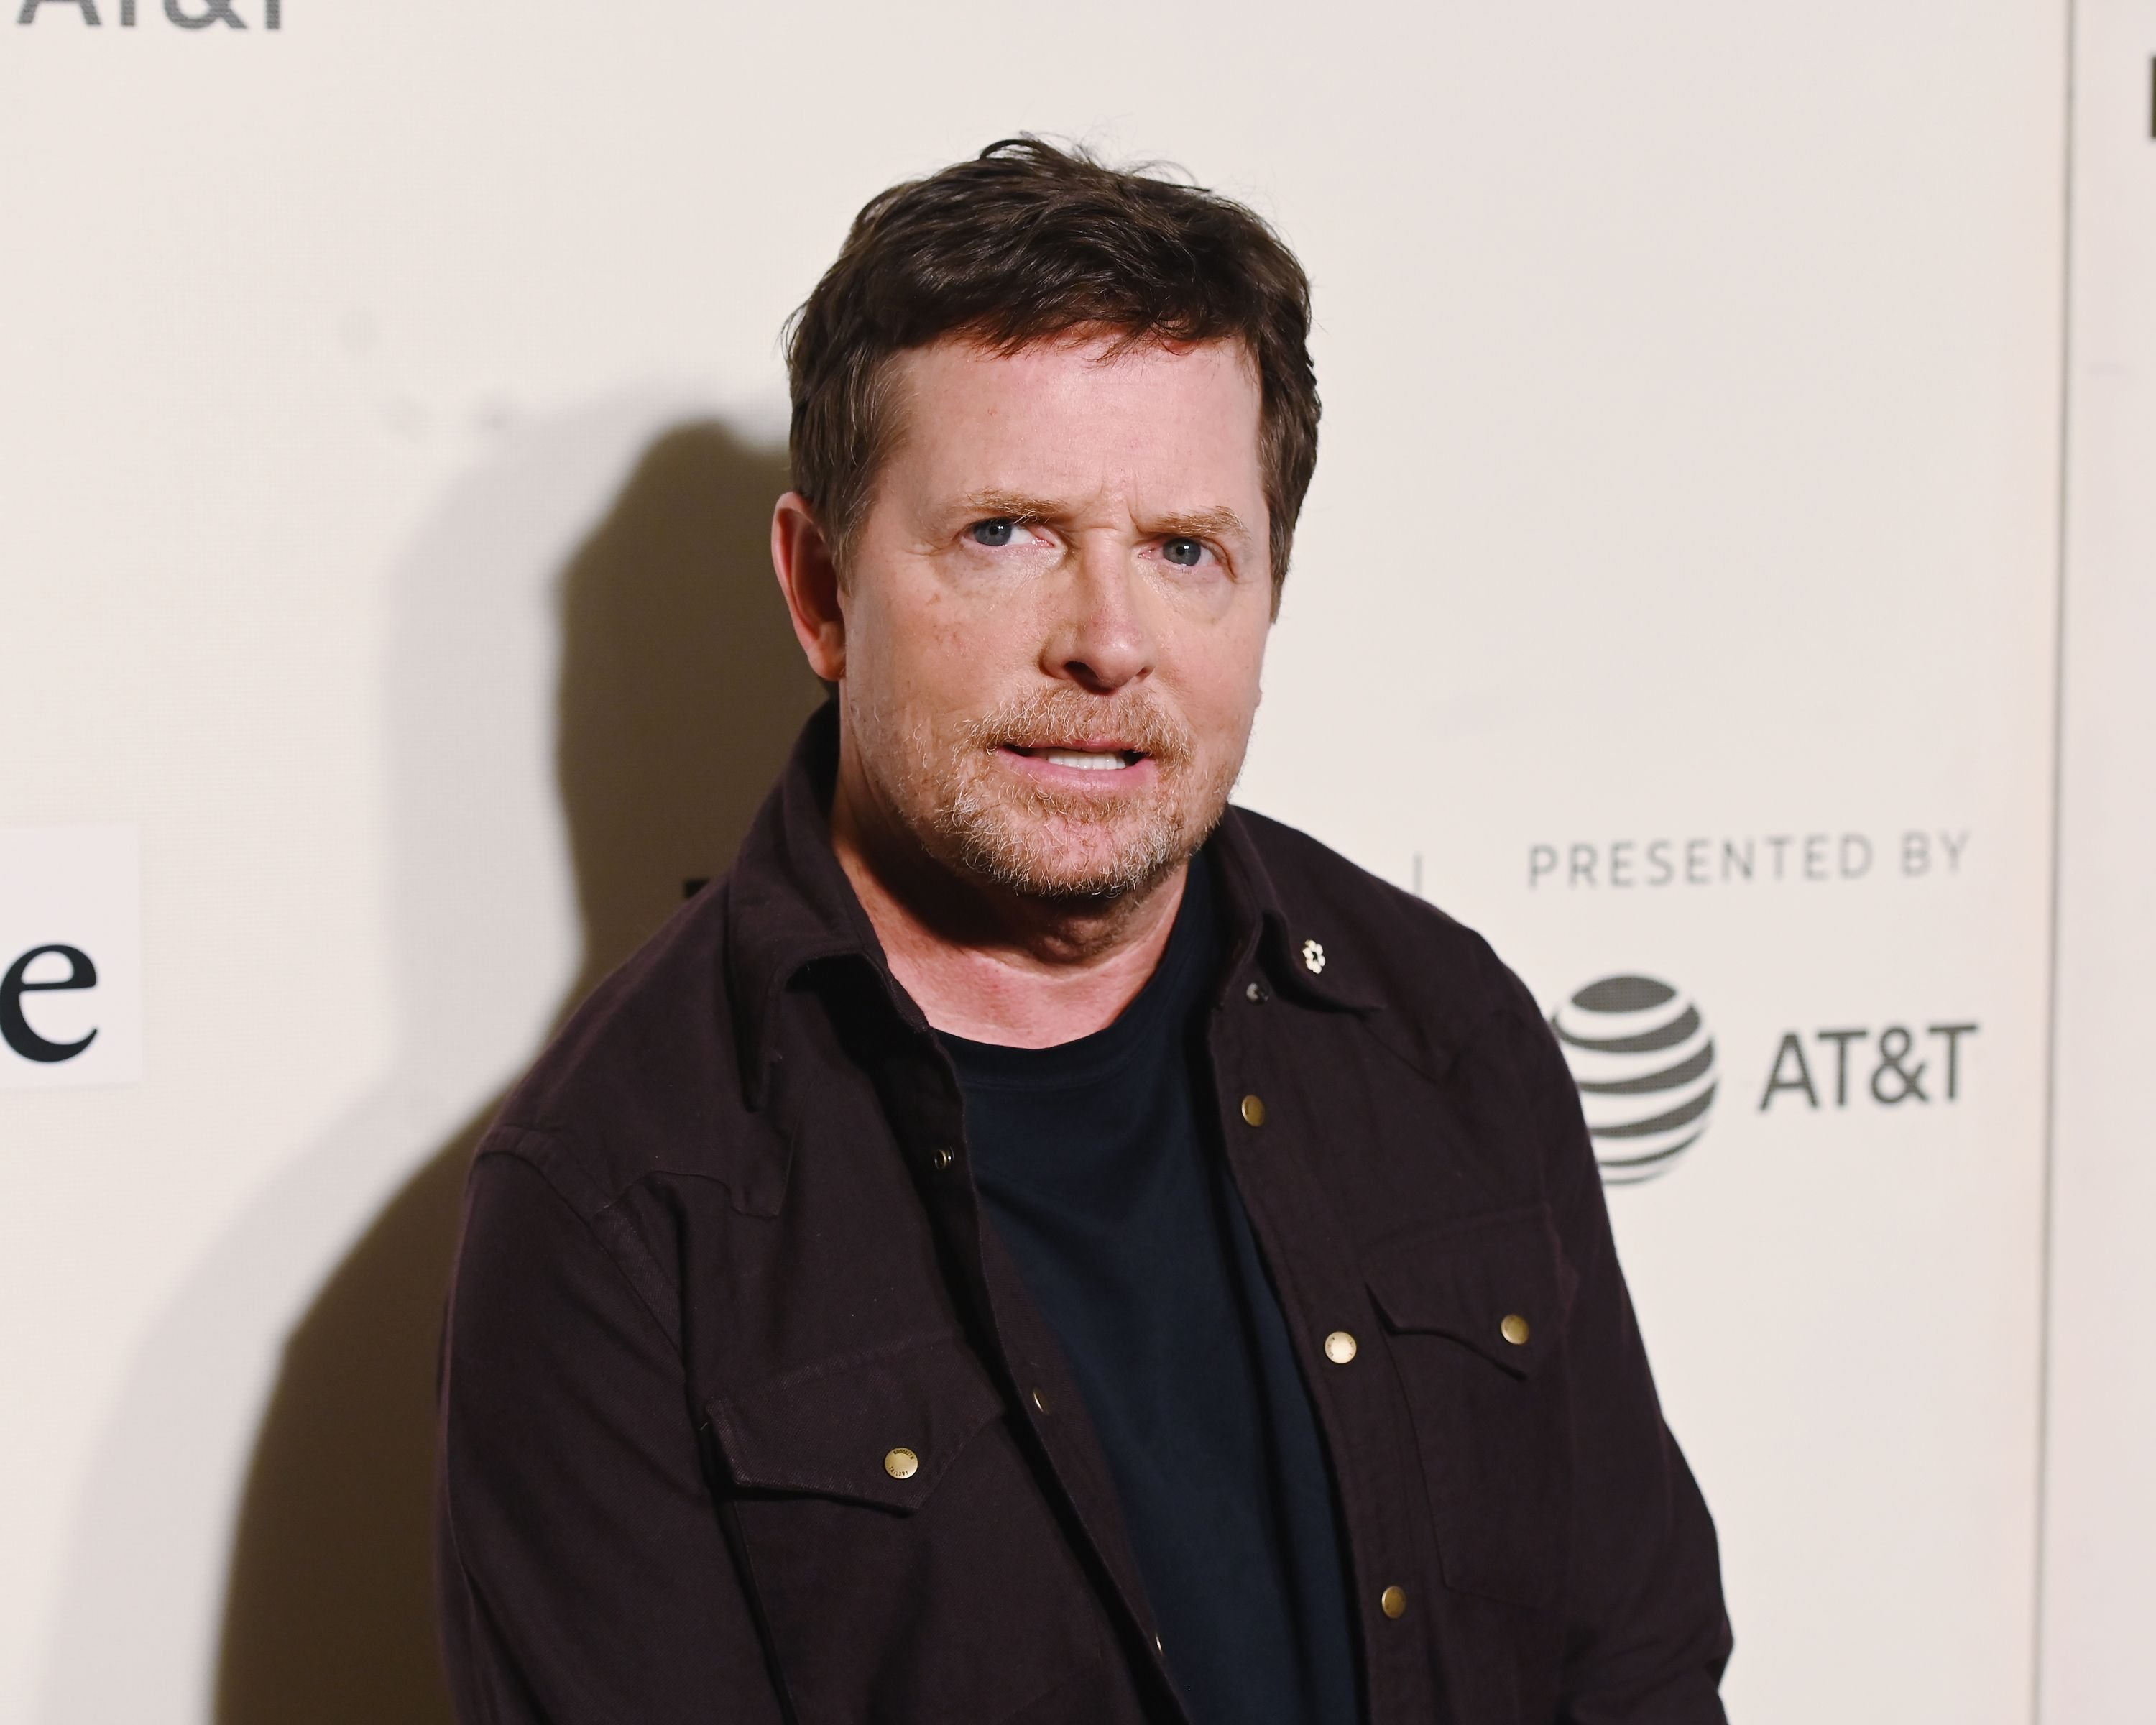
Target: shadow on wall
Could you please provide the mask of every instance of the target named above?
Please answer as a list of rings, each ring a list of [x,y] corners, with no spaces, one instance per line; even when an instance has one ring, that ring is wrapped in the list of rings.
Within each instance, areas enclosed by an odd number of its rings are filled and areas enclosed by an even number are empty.
[[[716,874],[729,859],[820,691],[793,639],[768,566],[770,504],[787,484],[783,454],[746,445],[716,423],[671,429],[647,449],[606,516],[562,574],[556,763],[583,940],[576,978],[557,1019],[678,906],[685,880]],[[331,1276],[290,1338],[252,1455],[234,1535],[216,1683],[217,1725],[418,1725],[450,1718],[433,1624],[430,1510],[435,1353],[465,1165],[493,1102],[429,1157]]]

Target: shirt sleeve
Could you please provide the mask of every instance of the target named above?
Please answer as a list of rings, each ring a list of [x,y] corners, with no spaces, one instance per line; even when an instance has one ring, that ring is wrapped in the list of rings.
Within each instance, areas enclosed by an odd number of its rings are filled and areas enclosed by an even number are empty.
[[[458,1714],[465,1725],[582,1725],[634,1721],[639,1725],[776,1725],[781,1716],[752,1616],[701,1465],[696,1425],[679,1352],[621,1267],[542,1170],[520,1155],[482,1151],[470,1178],[443,1351],[437,1481],[437,1555],[444,1656]]]
[[[1718,1683],[1733,1645],[1722,1589],[1716,1530],[1698,1486],[1665,1420],[1612,1236],[1604,1194],[1576,1091],[1555,1040],[1530,1001],[1527,1024],[1532,1092],[1543,1116],[1543,1140],[1553,1158],[1548,1186],[1563,1250],[1578,1279],[1567,1325],[1566,1347],[1574,1384],[1570,1440],[1575,1492],[1561,1725],[1725,1725]]]

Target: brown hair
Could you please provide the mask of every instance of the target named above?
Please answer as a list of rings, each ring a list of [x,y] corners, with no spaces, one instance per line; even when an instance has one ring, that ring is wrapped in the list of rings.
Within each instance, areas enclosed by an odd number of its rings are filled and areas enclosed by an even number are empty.
[[[889,363],[896,354],[959,334],[1005,353],[1075,331],[1098,326],[1132,340],[1240,341],[1255,365],[1260,389],[1260,445],[1276,601],[1287,568],[1293,529],[1315,466],[1320,405],[1306,344],[1312,319],[1308,279],[1274,229],[1245,206],[1144,167],[1124,171],[1028,136],[991,144],[978,157],[883,192],[860,211],[839,256],[789,322],[786,347],[792,403],[790,448],[794,487],[814,506],[840,559],[870,506],[877,473],[899,430]]]

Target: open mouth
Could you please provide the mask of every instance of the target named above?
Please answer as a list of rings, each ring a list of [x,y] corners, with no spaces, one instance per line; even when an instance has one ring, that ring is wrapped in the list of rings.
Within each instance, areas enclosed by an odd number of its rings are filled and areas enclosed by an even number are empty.
[[[1004,747],[1008,752],[1060,768],[1082,772],[1114,772],[1132,767],[1148,757],[1143,752],[1112,747],[1101,747],[1060,745],[1029,747],[1004,744]]]

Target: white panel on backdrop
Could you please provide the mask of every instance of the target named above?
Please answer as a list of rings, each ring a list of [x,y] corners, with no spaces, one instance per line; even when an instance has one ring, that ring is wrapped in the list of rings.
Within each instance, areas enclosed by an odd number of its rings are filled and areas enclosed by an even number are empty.
[[[69,828],[0,829],[0,1089],[123,1083],[142,1076],[143,973],[140,834],[132,825],[111,824]]]
[[[2060,814],[2060,894],[2041,1716],[2046,1725],[2136,1725],[2152,1716],[2147,1627],[2156,1616],[2156,1155],[2151,1155],[2147,1076],[2156,1031],[2156,901],[2148,883],[2156,847],[2156,6],[2148,0],[2085,0],[2076,8],[2072,271]]]
[[[1841,1717],[1997,1725],[2026,1717],[2032,1534],[2064,9],[1994,0],[1750,8],[1685,0],[1551,13],[1445,1],[1339,20],[1274,0],[1106,0],[1088,9],[965,6],[713,7],[679,0],[58,2],[0,13],[0,223],[10,261],[0,352],[0,568],[8,644],[0,751],[0,825],[139,821],[149,839],[146,1081],[0,1094],[10,1231],[0,1261],[0,1376],[36,1389],[11,1406],[0,1546],[0,1717],[59,1725],[441,1720],[428,1649],[424,1496],[430,1332],[468,1134],[579,986],[699,873],[804,695],[757,679],[787,646],[749,519],[778,483],[779,330],[871,193],[1022,128],[1176,161],[1276,219],[1314,275],[1326,429],[1243,793],[1482,927],[1580,1038],[1651,1040],[1698,1012],[1666,1050],[1579,1051],[1594,1093],[1607,1153],[1681,1148],[1612,1203],[1666,1400],[1721,1522],[1739,1645],[1728,1693],[1753,1725]],[[703,680],[669,660],[679,702],[623,725],[667,611],[706,575],[742,582]],[[654,788],[701,762],[726,771],[680,800],[725,818],[605,848]]]

